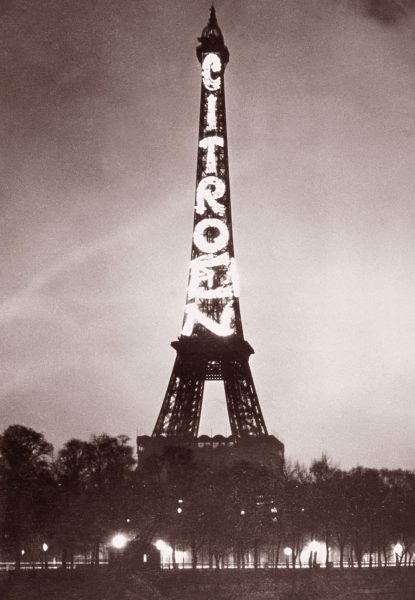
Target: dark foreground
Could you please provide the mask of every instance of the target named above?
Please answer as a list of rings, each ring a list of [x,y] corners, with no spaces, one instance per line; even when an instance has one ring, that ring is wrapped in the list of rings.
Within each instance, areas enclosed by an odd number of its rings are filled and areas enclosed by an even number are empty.
[[[276,575],[273,571],[241,572],[228,571],[214,572],[196,572],[186,571],[128,575],[124,572],[101,568],[102,569],[67,572],[25,572],[9,574],[0,574],[0,600],[268,600],[415,600],[415,569],[386,569],[334,571],[279,571]]]

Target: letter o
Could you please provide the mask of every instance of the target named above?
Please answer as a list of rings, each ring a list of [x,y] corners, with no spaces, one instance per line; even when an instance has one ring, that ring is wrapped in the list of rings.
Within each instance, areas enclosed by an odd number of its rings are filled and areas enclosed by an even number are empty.
[[[216,253],[225,248],[229,240],[229,232],[228,228],[224,222],[216,218],[207,218],[202,220],[195,226],[193,239],[195,244],[200,251],[206,253]],[[219,230],[219,234],[211,241],[207,240],[204,234],[208,228],[215,228]]]

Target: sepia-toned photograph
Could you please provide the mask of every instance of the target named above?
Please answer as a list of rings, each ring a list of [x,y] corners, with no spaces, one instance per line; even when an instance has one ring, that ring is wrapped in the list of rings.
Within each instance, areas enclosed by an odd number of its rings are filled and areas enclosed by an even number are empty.
[[[0,0],[0,600],[415,600],[415,0],[184,0]]]

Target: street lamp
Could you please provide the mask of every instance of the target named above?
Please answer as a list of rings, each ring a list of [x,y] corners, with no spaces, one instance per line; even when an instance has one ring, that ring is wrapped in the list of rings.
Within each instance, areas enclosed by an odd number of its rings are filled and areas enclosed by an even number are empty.
[[[128,537],[121,533],[117,533],[113,538],[112,537],[111,544],[115,549],[120,550],[124,548],[127,545],[128,541]]]
[[[395,554],[395,558],[396,566],[399,566],[401,562],[403,550],[403,547],[401,543],[399,541],[394,547],[393,549]]]
[[[286,558],[286,567],[289,568],[289,560],[292,555],[292,549],[288,546],[284,548],[283,552]]]
[[[49,568],[48,567],[47,556],[48,547],[49,548],[47,543],[43,543],[42,548],[44,554],[44,558],[43,560],[45,569]]]
[[[394,550],[395,554],[401,555],[403,551],[403,547],[401,543],[399,542],[394,546]]]

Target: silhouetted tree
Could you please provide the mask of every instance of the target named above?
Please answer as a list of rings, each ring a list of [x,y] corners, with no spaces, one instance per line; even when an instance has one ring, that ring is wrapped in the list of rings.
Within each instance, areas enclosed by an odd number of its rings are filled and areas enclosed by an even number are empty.
[[[310,475],[306,468],[297,463],[293,465],[286,465],[284,485],[283,488],[283,498],[281,519],[282,535],[285,543],[291,550],[291,558],[292,566],[295,568],[297,560],[301,555],[306,540],[310,535],[310,526],[314,517],[312,497],[312,488]]]
[[[125,436],[112,437],[105,434],[95,436],[88,442],[73,439],[69,441],[59,453],[55,468],[57,479],[59,504],[58,535],[62,550],[62,562],[66,566],[67,556],[73,564],[74,552],[81,548],[92,552],[92,562],[96,565],[99,561],[99,552],[101,543],[109,542],[110,534],[127,522],[128,508],[131,504],[131,489],[133,485],[133,467],[135,463],[132,449],[127,443],[129,439]]]
[[[326,550],[326,555],[325,562],[327,567],[329,560],[329,549],[333,542],[335,527],[335,521],[338,514],[337,506],[338,496],[338,491],[337,486],[339,469],[333,466],[327,455],[323,454],[321,458],[313,461],[310,468],[310,472],[312,479],[312,504],[311,508],[313,524],[310,528],[311,538],[318,537],[325,542]]]
[[[45,439],[43,435],[29,428],[19,425],[13,425],[8,427],[0,438],[0,451],[2,467],[4,515],[2,537],[4,546],[15,556],[16,568],[20,568],[21,550],[32,546],[35,541],[39,543],[49,526],[54,487],[51,471],[51,456],[53,448]]]
[[[62,552],[62,567],[66,568],[68,558],[73,569],[74,563],[74,555],[81,545],[87,543],[87,539],[89,527],[86,510],[88,485],[90,477],[90,465],[89,461],[90,451],[88,442],[75,439],[70,439],[59,452],[55,465],[55,469],[57,484],[57,517],[55,523],[56,537]]]

